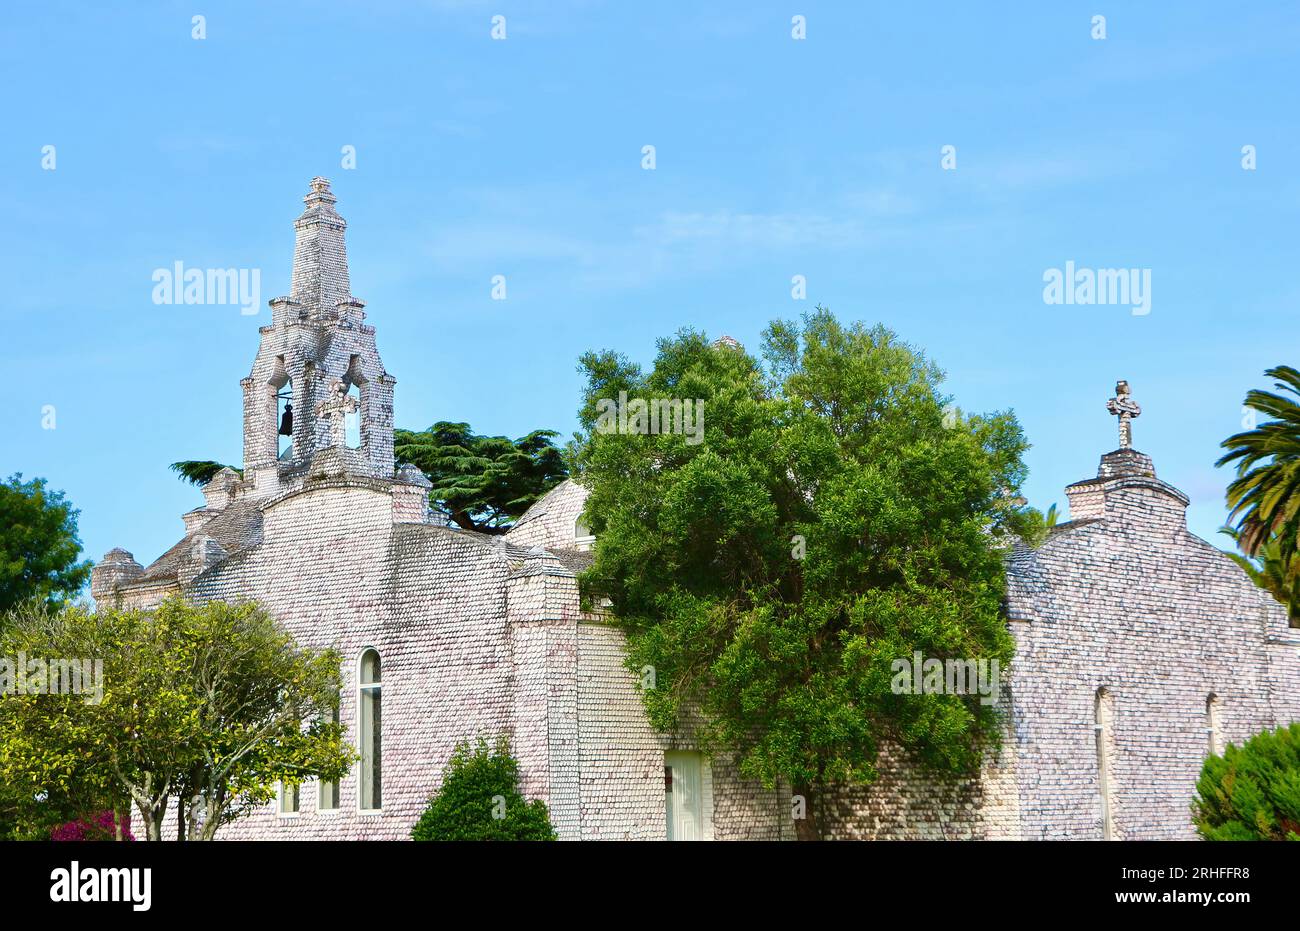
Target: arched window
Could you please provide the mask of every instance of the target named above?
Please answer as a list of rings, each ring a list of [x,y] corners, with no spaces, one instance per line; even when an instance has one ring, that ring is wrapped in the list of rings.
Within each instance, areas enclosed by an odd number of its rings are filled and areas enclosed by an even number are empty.
[[[362,400],[360,387],[355,383],[348,383],[347,393],[355,402],[356,409],[349,411],[345,414],[345,446],[352,449],[358,449],[362,447],[361,420]]]
[[[276,418],[277,430],[277,458],[281,460],[291,459],[293,455],[293,423],[294,413],[292,404],[293,398],[293,384],[291,379],[286,379],[285,383],[277,389],[276,394],[277,414]]]
[[[1112,799],[1112,775],[1110,771],[1113,718],[1113,702],[1109,691],[1104,687],[1097,690],[1094,703],[1094,726],[1100,800],[1102,836],[1104,840],[1114,840],[1113,806]]]
[[[363,429],[367,398],[367,379],[364,373],[361,356],[353,354],[350,359],[348,367],[343,377],[347,395],[354,402],[356,410],[346,413],[344,419],[344,443],[347,448],[362,449],[368,439],[367,431]]]
[[[1208,755],[1217,755],[1220,751],[1220,742],[1219,699],[1216,694],[1210,693],[1206,698],[1205,721]]]
[[[293,422],[298,413],[293,407],[293,384],[287,370],[284,356],[278,356],[275,361],[274,370],[268,382],[268,400],[273,421],[270,425],[270,441],[267,448],[274,449],[278,459],[287,460],[293,458]]]
[[[358,735],[360,762],[359,797],[359,809],[363,811],[379,811],[382,807],[381,778],[381,667],[379,653],[373,649],[367,649],[361,655],[358,665]]]

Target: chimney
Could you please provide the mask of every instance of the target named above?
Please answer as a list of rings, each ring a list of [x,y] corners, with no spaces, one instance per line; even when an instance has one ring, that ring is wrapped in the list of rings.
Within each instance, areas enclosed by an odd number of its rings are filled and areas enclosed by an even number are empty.
[[[135,582],[143,575],[144,569],[134,558],[130,552],[120,548],[113,548],[103,558],[92,570],[91,589],[92,597],[98,602],[107,602],[113,599],[118,588]]]
[[[242,481],[238,473],[228,467],[224,467],[214,475],[212,479],[201,488],[205,498],[205,506],[201,509],[209,512],[209,517],[224,510],[237,494],[239,485]],[[191,530],[189,515],[185,515],[187,530]]]
[[[392,489],[392,511],[394,523],[428,523],[429,501],[428,494],[432,484],[416,466],[409,464],[400,464],[397,469]]]

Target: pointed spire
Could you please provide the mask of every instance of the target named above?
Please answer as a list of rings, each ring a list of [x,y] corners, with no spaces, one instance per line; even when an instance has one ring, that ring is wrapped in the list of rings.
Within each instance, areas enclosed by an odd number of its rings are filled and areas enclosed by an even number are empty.
[[[345,240],[346,221],[333,209],[336,201],[327,178],[316,177],[311,180],[311,192],[303,198],[307,208],[295,222],[295,243],[292,278],[292,299],[302,304],[312,319],[333,319],[336,315],[338,302],[351,299]]]

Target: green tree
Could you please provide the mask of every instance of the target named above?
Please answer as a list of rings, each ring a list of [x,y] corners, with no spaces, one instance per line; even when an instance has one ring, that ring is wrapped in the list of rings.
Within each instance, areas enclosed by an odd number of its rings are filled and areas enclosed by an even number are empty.
[[[62,492],[48,490],[45,480],[38,478],[24,483],[20,473],[0,483],[0,613],[11,610],[29,599],[38,599],[57,607],[78,593],[89,579],[91,562],[77,560],[81,547],[77,532],[78,511],[67,502]]]
[[[1300,841],[1300,722],[1255,735],[1240,746],[1230,744],[1222,756],[1212,755],[1204,763],[1192,807],[1193,819],[1199,834],[1208,840],[1283,840]]]
[[[562,453],[551,440],[559,434],[548,430],[536,430],[517,440],[476,435],[467,423],[439,422],[422,432],[395,430],[395,454],[398,460],[416,465],[433,484],[430,494],[431,503],[460,527],[484,533],[501,534],[538,499],[567,476]]]
[[[102,695],[30,694],[0,700],[0,781],[20,797],[53,799],[86,815],[105,799],[117,806],[129,799],[139,812],[138,826],[148,839],[159,839],[165,810],[175,798],[186,838],[211,840],[218,828],[271,798],[277,781],[297,783],[308,777],[341,778],[354,758],[333,718],[341,685],[338,654],[302,649],[257,605],[213,603],[197,606],[173,598],[149,612],[74,607],[57,614],[32,611],[18,613],[0,638],[0,655],[102,659]]]
[[[35,643],[46,643],[43,633],[58,626],[58,614],[44,603],[31,601],[6,614],[0,635],[0,840],[48,840],[54,828],[92,813],[108,810],[121,814],[129,811],[130,799],[125,793],[115,791],[108,768],[82,756],[74,740],[47,741],[47,735],[70,735],[76,725],[81,698],[69,699],[59,696],[25,696],[15,694],[20,651]],[[44,658],[52,655],[43,649],[29,655]],[[65,609],[71,615],[83,610],[79,606]]]
[[[172,471],[176,472],[181,479],[192,484],[200,487],[208,483],[219,472],[224,468],[228,468],[242,476],[242,469],[211,460],[186,460],[172,463],[169,467]]]
[[[1244,406],[1267,419],[1248,430],[1229,437],[1221,444],[1227,451],[1216,465],[1236,464],[1236,478],[1229,484],[1226,496],[1230,511],[1228,532],[1245,558],[1233,557],[1258,585],[1288,607],[1292,625],[1300,624],[1300,561],[1296,557],[1300,537],[1300,403],[1300,372],[1290,366],[1277,366],[1264,373],[1275,380],[1276,391],[1254,389],[1247,393]]]
[[[798,324],[774,321],[765,333],[764,365],[740,348],[687,330],[661,342],[649,374],[612,352],[586,354],[579,363],[588,380],[579,416],[584,428],[572,449],[576,477],[590,492],[584,520],[599,540],[583,585],[607,597],[629,640],[629,667],[653,667],[655,683],[642,694],[653,725],[675,728],[691,708],[703,718],[695,734],[705,750],[738,750],[741,772],[772,785],[782,779],[808,802],[808,817],[796,824],[803,839],[821,836],[820,795],[831,782],[873,782],[881,742],[893,741],[936,773],[970,773],[998,734],[996,712],[973,695],[893,693],[892,661],[913,657],[997,660],[1005,669],[1014,648],[1001,611],[1004,548],[1015,536],[1042,529],[1043,517],[1018,499],[1026,443],[1013,415],[959,416],[939,391],[940,371],[884,327],[844,326],[821,307]],[[694,445],[675,432],[644,435],[599,430],[602,402],[622,392],[633,398],[702,399],[705,441]]]
[[[556,840],[545,804],[539,799],[525,800],[519,790],[519,764],[510,753],[508,742],[502,736],[492,748],[481,737],[475,746],[466,741],[457,745],[451,757],[441,785],[412,830],[412,839],[419,841],[442,840]]]

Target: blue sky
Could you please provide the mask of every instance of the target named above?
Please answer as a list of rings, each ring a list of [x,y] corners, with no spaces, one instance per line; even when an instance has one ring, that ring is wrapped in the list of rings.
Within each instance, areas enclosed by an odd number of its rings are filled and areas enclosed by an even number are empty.
[[[7,125],[0,146],[0,272],[4,277],[0,472],[46,477],[78,506],[88,556],[122,545],[147,564],[181,535],[180,515],[202,499],[166,469],[177,458],[241,459],[240,390],[270,311],[244,317],[236,307],[153,305],[154,268],[261,268],[262,300],[288,292],[294,221],[312,175],[331,177],[348,228],[353,294],[365,300],[387,368],[397,379],[397,424],[417,429],[444,418],[513,437],[539,427],[574,430],[581,351],[610,347],[649,362],[655,339],[688,325],[756,347],[764,323],[824,304],[843,319],[885,323],[937,360],[963,410],[1015,409],[1033,445],[1027,494],[1035,505],[1065,504],[1063,485],[1094,475],[1099,454],[1117,445],[1105,404],[1122,376],[1144,409],[1133,436],[1164,478],[1190,494],[1190,527],[1217,544],[1226,474],[1213,468],[1220,440],[1241,428],[1243,396],[1272,364],[1300,364],[1296,86],[1300,16],[1292,4],[1019,3],[991,10],[969,3],[225,3],[85,4],[53,1],[11,7],[0,40],[0,85]],[[1151,269],[1151,309],[1043,303],[1043,272],[1065,265]],[[790,278],[807,276],[808,300],[791,300]],[[505,274],[509,299],[491,301],[490,281]],[[1242,170],[1241,146],[1256,145],[1258,169]],[[807,39],[790,38],[792,15],[806,16]],[[506,16],[507,40],[490,38],[494,14]],[[207,39],[191,39],[193,14],[206,16]],[[642,146],[656,146],[657,169],[641,169]],[[942,146],[956,146],[957,169],[941,169]],[[1091,39],[1093,15],[1106,15],[1106,39]],[[356,169],[340,167],[342,146],[356,146]],[[41,169],[44,145],[56,146],[56,170]],[[43,406],[56,408],[56,430],[42,429]]]

